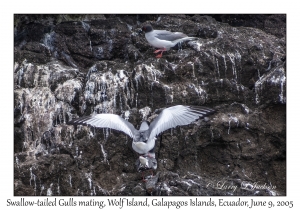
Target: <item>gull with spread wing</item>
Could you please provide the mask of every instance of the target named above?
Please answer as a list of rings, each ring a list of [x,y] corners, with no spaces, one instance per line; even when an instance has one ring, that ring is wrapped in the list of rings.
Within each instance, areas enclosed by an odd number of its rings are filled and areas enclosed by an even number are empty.
[[[155,154],[154,150],[156,138],[156,136],[168,129],[173,128],[179,126],[187,125],[195,121],[200,118],[202,118],[215,112],[215,110],[210,108],[205,107],[191,106],[178,105],[163,109],[159,115],[152,121],[150,125],[145,121],[143,121],[138,131],[133,125],[118,115],[112,114],[97,114],[93,116],[83,117],[75,119],[69,122],[71,124],[80,124],[89,125],[94,127],[105,128],[109,128],[121,131],[133,138],[132,145],[133,150],[142,155],[146,155],[150,157],[155,158]]]

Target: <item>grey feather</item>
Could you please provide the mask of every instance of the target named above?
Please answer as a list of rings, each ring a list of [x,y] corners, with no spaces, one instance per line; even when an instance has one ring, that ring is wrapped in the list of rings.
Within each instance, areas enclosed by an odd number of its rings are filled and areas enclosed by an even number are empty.
[[[184,38],[185,37],[186,37],[188,36],[180,32],[173,33],[168,31],[163,30],[159,30],[161,31],[158,31],[158,33],[156,33],[155,37],[157,37],[157,38],[162,40],[173,41]]]

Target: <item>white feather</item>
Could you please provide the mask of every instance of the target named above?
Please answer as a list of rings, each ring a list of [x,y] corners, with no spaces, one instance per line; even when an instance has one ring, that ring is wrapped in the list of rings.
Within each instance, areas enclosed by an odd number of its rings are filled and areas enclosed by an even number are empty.
[[[207,108],[202,107],[195,109],[189,106],[177,105],[178,106],[174,106],[164,109],[159,115],[150,125],[149,129],[150,131],[149,140],[151,140],[157,135],[168,129],[176,127],[176,126],[187,125],[193,122],[204,115],[214,111],[214,110]]]
[[[113,114],[99,114],[86,118],[79,118],[77,121],[75,118],[74,122],[77,123],[77,122],[84,123],[86,124],[94,127],[109,128],[121,131],[128,135],[132,138],[134,137],[134,131],[136,130],[133,125],[124,119],[117,115]]]

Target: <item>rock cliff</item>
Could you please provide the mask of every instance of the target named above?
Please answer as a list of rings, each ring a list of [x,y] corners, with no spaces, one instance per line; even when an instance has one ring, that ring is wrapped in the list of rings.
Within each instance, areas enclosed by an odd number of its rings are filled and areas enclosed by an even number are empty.
[[[286,195],[286,24],[285,15],[135,15],[36,15],[26,15],[18,14],[14,18],[14,195],[21,195],[183,195]],[[172,129],[158,136],[156,150],[158,167],[153,177],[144,183],[134,164],[138,157],[131,148],[131,139],[121,132],[111,130],[69,125],[68,121],[74,118],[97,113],[111,113],[118,114],[132,123],[137,127],[145,116],[150,123],[162,108],[178,104],[207,106],[216,109],[217,113],[204,120],[185,126]],[[182,32],[190,36],[198,37],[198,40],[184,43],[176,48],[164,53],[162,59],[155,58],[154,49],[147,42],[143,34],[138,32],[145,23],[151,23],[154,29],[163,29]]]

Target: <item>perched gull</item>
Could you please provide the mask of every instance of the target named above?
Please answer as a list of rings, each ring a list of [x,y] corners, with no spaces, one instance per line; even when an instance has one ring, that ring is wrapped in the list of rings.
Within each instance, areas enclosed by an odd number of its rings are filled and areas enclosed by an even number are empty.
[[[156,137],[158,135],[164,131],[177,126],[187,125],[193,122],[199,118],[202,118],[206,116],[215,112],[215,110],[210,108],[193,106],[176,105],[168,108],[163,109],[159,115],[153,120],[149,126],[147,122],[143,121],[141,125],[139,130],[135,129],[133,125],[118,115],[112,114],[99,114],[92,116],[83,117],[75,119],[69,122],[71,124],[83,124],[101,128],[109,128],[121,131],[133,138],[132,147],[135,151],[141,155],[146,155],[154,158],[155,156],[154,150]]]
[[[146,25],[142,27],[142,31],[146,32],[145,33],[145,37],[151,46],[155,47],[156,48],[160,48],[157,50],[153,52],[156,53],[161,53],[156,56],[156,58],[161,58],[163,52],[168,50],[172,47],[173,47],[177,44],[184,41],[189,41],[197,39],[199,38],[194,37],[189,37],[186,35],[180,32],[172,32],[164,30],[153,30],[152,26],[150,25]]]
[[[144,156],[139,156],[139,158],[136,162],[137,171],[140,172],[142,172],[142,177],[144,182],[145,181],[144,176],[144,171],[146,171],[150,170],[153,177],[153,170],[156,170],[157,168],[157,161],[154,157]]]

